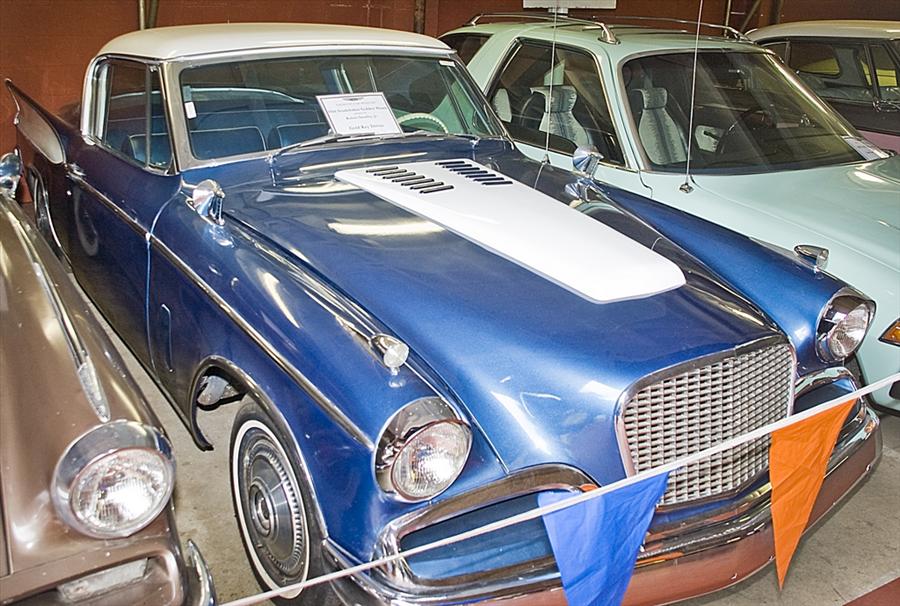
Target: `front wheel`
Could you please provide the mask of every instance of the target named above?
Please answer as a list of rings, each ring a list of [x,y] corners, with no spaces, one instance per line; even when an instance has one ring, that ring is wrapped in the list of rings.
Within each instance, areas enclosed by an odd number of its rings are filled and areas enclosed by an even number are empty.
[[[272,422],[255,402],[249,402],[238,412],[233,426],[230,454],[234,505],[243,542],[258,581],[267,589],[276,589],[324,574],[324,569],[321,551],[322,533],[317,520],[312,494],[295,456],[289,455],[290,450],[284,446]],[[285,595],[292,603],[324,604],[331,589],[326,585],[319,585]]]

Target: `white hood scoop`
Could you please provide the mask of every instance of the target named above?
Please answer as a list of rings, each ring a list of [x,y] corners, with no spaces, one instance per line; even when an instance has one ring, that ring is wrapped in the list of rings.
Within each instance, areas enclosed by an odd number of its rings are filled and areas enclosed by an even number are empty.
[[[667,259],[602,223],[552,198],[473,161],[461,160],[432,161],[339,171],[335,175],[337,179],[356,186],[416,215],[420,216],[593,302],[604,303],[646,297],[680,287],[686,282],[679,267]]]

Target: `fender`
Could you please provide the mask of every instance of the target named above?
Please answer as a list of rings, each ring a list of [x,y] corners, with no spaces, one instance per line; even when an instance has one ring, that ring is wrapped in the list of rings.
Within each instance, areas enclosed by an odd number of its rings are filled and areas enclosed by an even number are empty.
[[[718,276],[761,308],[789,337],[796,349],[799,377],[824,370],[829,365],[819,358],[815,350],[814,339],[808,338],[816,332],[816,320],[832,296],[844,287],[844,283],[824,272],[816,271],[812,264],[787,251],[752,239],[705,220],[653,201],[613,188],[601,187],[604,192],[621,208],[649,225],[705,264]]]

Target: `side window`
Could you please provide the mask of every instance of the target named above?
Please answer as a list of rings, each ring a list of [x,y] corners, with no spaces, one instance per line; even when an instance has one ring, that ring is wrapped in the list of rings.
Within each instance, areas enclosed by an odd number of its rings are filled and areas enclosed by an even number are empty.
[[[453,34],[441,37],[441,40],[456,51],[460,59],[464,64],[468,64],[474,56],[488,40],[489,36],[480,34],[471,34],[461,33],[459,34]]]
[[[550,149],[562,153],[573,153],[577,146],[594,145],[609,163],[624,164],[622,152],[614,129],[601,79],[594,59],[587,53],[557,46],[555,52],[555,64],[551,67],[552,48],[549,44],[525,42],[516,49],[489,93],[491,104],[512,135],[522,142],[541,147],[549,140]]]
[[[761,45],[765,48],[772,51],[780,57],[782,61],[786,61],[787,55],[787,42],[783,41]]]
[[[880,100],[888,101],[900,101],[900,72],[897,65],[889,54],[888,49],[880,45],[872,45],[870,49],[873,63],[876,74],[876,82],[878,87]]]
[[[138,165],[164,169],[169,166],[171,159],[171,149],[158,71],[149,69],[145,64],[115,60],[106,64],[103,72],[106,84],[100,138],[101,143],[112,151],[131,160]]]
[[[840,67],[834,49],[830,45],[819,43],[794,41],[791,50],[790,66],[800,72],[827,78],[837,78],[841,75]]]
[[[808,85],[822,98],[829,100],[871,103],[873,97],[872,82],[864,47],[856,44],[809,42],[796,40],[791,42],[790,49],[789,64]]]

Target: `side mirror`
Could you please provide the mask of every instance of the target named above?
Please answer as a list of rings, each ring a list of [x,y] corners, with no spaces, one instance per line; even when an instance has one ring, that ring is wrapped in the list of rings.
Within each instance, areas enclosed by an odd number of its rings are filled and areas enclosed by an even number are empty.
[[[194,186],[192,196],[189,201],[193,209],[203,218],[217,225],[223,224],[222,215],[222,203],[225,196],[224,192],[216,181],[210,179],[206,179]]]
[[[11,152],[3,155],[0,159],[0,192],[5,193],[12,197],[15,195],[22,171],[22,165],[20,157],[15,153]]]
[[[572,160],[574,170],[579,173],[591,177],[600,161],[603,160],[603,155],[592,145],[588,146],[579,146],[574,152]]]

